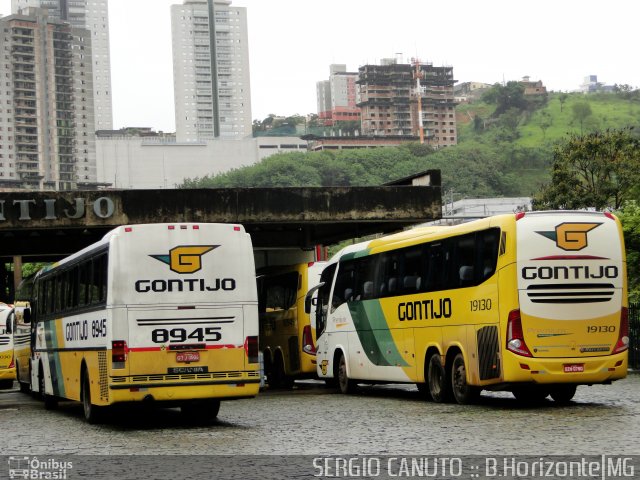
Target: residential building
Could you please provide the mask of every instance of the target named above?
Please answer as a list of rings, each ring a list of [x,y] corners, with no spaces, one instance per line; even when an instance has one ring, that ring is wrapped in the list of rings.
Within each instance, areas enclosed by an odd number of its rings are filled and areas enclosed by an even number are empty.
[[[547,91],[541,80],[535,81],[531,81],[529,76],[524,76],[519,83],[524,86],[524,95],[529,96],[543,96],[547,95]]]
[[[184,142],[224,138],[240,138],[252,135],[247,17],[246,8],[231,6],[231,0],[184,0],[183,5],[171,5],[175,112],[177,141]]]
[[[358,79],[358,72],[347,72],[346,65],[342,64],[332,64],[330,67],[330,75],[329,80],[320,81],[316,83],[317,93],[317,102],[318,116],[324,126],[334,126],[335,122],[344,121],[360,121],[360,109],[357,105],[359,101],[358,89],[356,83]]]
[[[0,78],[5,79],[0,86],[0,187],[42,190],[69,190],[79,188],[96,187],[95,150],[92,94],[91,90],[92,64],[83,55],[91,55],[91,36],[88,30],[71,27],[69,23],[51,19],[46,9],[28,8],[20,14],[0,18],[0,51],[5,52],[5,58],[0,63]]]
[[[424,138],[424,142],[435,147],[441,147],[457,144],[457,129],[455,110],[453,68],[449,66],[436,67],[429,63],[423,63],[414,59],[410,64],[398,63],[397,59],[383,59],[380,65],[365,65],[360,67],[358,82],[360,97],[362,136],[404,136],[411,135]]]
[[[113,119],[109,35],[108,8],[108,0],[75,1],[63,0],[12,0],[12,13],[17,14],[21,10],[31,7],[46,8],[49,13],[49,18],[69,22],[73,27],[90,30],[91,56],[84,52],[85,63],[92,63],[92,76],[90,80],[93,91],[93,115],[96,130],[113,129]],[[85,84],[89,85],[89,79],[85,79]],[[90,39],[84,39],[87,43]]]

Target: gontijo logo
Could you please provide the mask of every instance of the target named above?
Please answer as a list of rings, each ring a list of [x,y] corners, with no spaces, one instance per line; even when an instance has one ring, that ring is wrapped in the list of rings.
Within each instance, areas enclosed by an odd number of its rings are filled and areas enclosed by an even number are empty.
[[[537,233],[551,240],[555,241],[558,247],[566,251],[578,251],[583,249],[588,246],[588,242],[587,233],[601,225],[603,223],[576,223],[568,222],[560,224],[555,227],[555,231],[538,231]]]
[[[169,255],[149,255],[152,257],[164,263],[169,265],[171,270],[177,273],[186,274],[197,272],[202,268],[202,263],[201,256],[220,246],[218,245],[209,245],[207,246],[179,246],[175,247],[169,251]]]

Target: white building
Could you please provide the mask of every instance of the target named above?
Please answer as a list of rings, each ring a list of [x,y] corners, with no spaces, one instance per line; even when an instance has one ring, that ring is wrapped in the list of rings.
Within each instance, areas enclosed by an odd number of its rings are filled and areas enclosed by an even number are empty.
[[[241,138],[252,135],[248,41],[246,7],[231,7],[231,0],[184,0],[183,5],[171,5],[176,134],[178,142],[186,142],[222,138]],[[213,23],[214,29],[209,28]]]
[[[173,137],[132,136],[114,131],[110,132],[99,132],[97,139],[97,163],[98,179],[100,183],[110,188],[123,189],[156,189],[175,188],[186,180],[223,173],[236,168],[252,165],[275,153],[298,152],[307,152],[307,142],[297,137],[267,137],[236,139],[224,139],[183,142],[177,142]]]
[[[56,0],[12,0],[12,13],[16,13],[20,10],[32,7],[46,8],[49,12],[49,17],[53,19],[67,21],[74,27],[86,29],[91,32],[91,55],[84,58],[92,64],[93,75],[92,80],[95,130],[113,129],[112,97],[109,41],[108,0],[78,1]]]

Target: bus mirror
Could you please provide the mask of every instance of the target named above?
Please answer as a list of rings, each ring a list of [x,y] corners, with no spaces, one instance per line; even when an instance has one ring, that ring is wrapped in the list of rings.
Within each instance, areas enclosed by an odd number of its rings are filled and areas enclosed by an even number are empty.
[[[12,330],[13,325],[11,324],[13,323],[12,321],[14,317],[11,313],[7,318],[6,322],[5,329],[6,334],[12,334],[13,332],[13,328]]]
[[[31,309],[32,308],[28,307],[24,309],[23,314],[23,322],[26,324],[30,324],[31,322]]]
[[[324,286],[324,282],[322,282],[310,289],[306,295],[305,300],[305,312],[306,314],[310,314],[312,305],[317,305],[317,299],[314,299],[313,296],[317,290],[323,286]]]

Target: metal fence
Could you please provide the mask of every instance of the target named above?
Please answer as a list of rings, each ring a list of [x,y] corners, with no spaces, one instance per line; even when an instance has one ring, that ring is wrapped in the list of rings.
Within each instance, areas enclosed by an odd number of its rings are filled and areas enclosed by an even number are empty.
[[[629,368],[640,370],[640,303],[629,304],[629,320],[630,334],[629,357]]]

